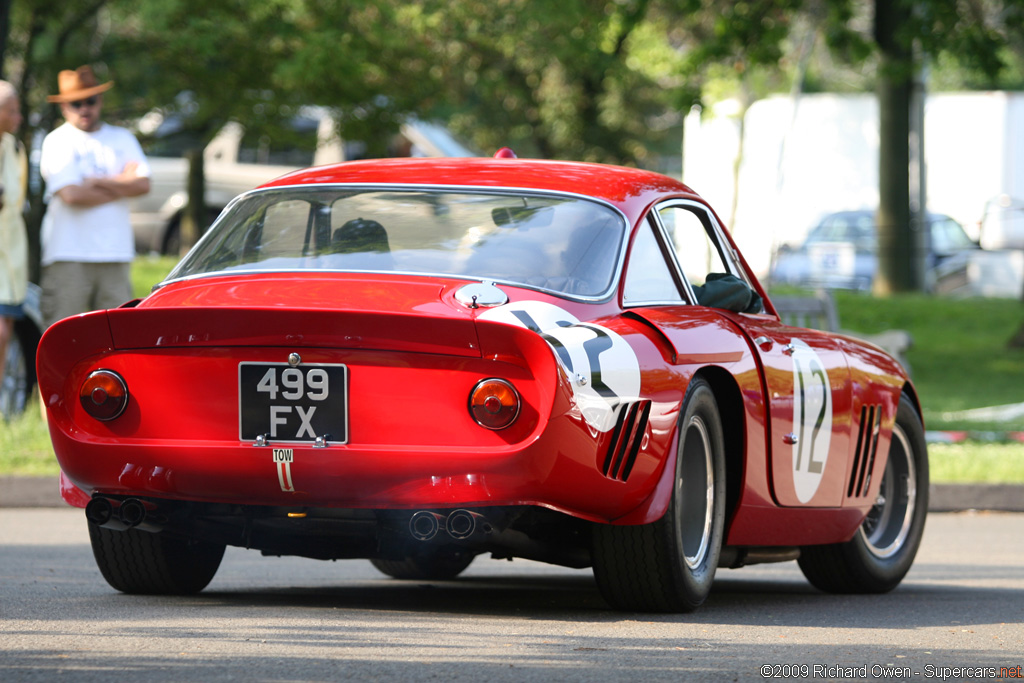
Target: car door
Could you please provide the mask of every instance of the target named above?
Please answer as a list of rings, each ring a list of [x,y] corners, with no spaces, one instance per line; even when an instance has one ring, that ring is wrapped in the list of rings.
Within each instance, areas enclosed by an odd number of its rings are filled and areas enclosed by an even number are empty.
[[[750,309],[722,312],[747,336],[759,362],[767,412],[766,436],[772,492],[778,505],[828,507],[839,506],[842,501],[850,444],[850,372],[838,342],[825,333],[786,326],[774,316]],[[678,260],[693,301],[697,301],[702,288],[718,274],[728,274],[750,287],[751,280],[737,254],[712,213],[697,202],[677,200],[657,206],[656,215],[674,245]]]

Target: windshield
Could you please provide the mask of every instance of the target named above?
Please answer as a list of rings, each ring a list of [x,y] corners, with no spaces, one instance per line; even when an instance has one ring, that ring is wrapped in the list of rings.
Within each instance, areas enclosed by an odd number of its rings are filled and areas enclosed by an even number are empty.
[[[516,283],[576,296],[595,297],[605,294],[612,285],[626,225],[621,215],[605,205],[575,197],[418,190],[364,189],[337,186],[325,188],[283,188],[249,193],[233,203],[204,239],[185,258],[167,279],[226,272],[307,270],[355,272],[393,272],[456,276]]]
[[[947,216],[931,216],[931,227],[932,249],[939,254],[946,254],[962,250],[975,249],[979,246],[972,241],[959,223]]]

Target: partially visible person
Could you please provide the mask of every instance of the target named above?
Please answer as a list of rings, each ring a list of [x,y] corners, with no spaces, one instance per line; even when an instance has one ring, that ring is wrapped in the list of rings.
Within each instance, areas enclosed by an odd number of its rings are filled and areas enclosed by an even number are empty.
[[[42,292],[40,305],[45,324],[49,325],[63,318],[91,310],[116,307],[131,299],[130,264],[135,254],[128,198],[149,193],[149,166],[139,143],[130,131],[101,121],[103,94],[113,86],[113,81],[99,84],[91,67],[83,66],[75,70],[60,71],[58,78],[59,94],[48,97],[48,101],[60,104],[65,123],[46,136],[41,149],[40,172],[47,184],[46,193],[49,202],[42,226]]]
[[[4,375],[8,345],[14,333],[15,321],[22,316],[22,306],[27,292],[27,263],[28,247],[24,220],[22,211],[25,197],[26,155],[14,134],[22,122],[20,102],[16,89],[8,82],[0,80],[0,381]]]

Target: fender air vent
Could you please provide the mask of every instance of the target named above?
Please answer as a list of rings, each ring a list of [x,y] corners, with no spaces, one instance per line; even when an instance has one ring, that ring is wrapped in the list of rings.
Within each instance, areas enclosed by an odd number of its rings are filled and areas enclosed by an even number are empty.
[[[871,476],[877,451],[881,423],[882,409],[880,405],[862,406],[860,416],[858,437],[848,487],[847,498],[861,497],[867,495],[870,485]]]
[[[609,441],[609,445],[602,467],[602,473],[609,478],[626,481],[633,467],[644,437],[651,410],[651,402],[646,400],[621,404],[618,409],[618,417]]]

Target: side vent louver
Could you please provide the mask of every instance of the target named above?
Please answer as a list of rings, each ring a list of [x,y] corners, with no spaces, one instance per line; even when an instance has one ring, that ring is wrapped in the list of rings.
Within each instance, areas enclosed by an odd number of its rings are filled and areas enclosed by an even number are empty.
[[[848,499],[867,495],[870,485],[871,476],[877,451],[881,423],[882,411],[881,406],[877,405],[862,406],[860,416],[859,429],[856,448],[853,459],[847,494]]]
[[[631,471],[642,443],[651,411],[651,401],[636,401],[619,406],[617,421],[609,441],[609,445],[602,468],[603,474],[610,478],[625,482]]]

